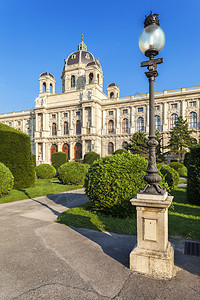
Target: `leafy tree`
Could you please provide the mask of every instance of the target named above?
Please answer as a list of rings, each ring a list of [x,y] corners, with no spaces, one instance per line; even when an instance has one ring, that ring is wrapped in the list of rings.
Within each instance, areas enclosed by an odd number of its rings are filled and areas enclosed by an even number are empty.
[[[148,153],[148,149],[147,142],[148,140],[145,134],[141,131],[134,133],[131,139],[130,138],[130,143],[124,148],[129,151],[134,154],[144,155]]]
[[[169,144],[168,144],[167,148],[170,149],[168,153],[170,153],[174,155],[178,158],[181,163],[183,159],[183,156],[187,151],[189,147],[190,147],[193,140],[193,139],[189,130],[188,129],[188,124],[186,120],[183,120],[182,116],[179,116],[176,122],[175,121],[175,125],[173,128],[170,132]]]

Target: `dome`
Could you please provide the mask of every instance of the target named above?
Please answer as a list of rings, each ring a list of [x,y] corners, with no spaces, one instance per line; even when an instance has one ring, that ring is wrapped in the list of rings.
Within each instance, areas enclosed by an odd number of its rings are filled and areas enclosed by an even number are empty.
[[[53,75],[47,71],[47,72],[42,73],[41,72],[40,77],[47,76],[49,75],[50,76],[55,79]]]
[[[80,51],[74,52],[69,55],[66,61],[67,66],[68,65],[71,65],[81,63],[86,64],[86,65],[91,62],[95,62],[95,58],[94,57],[90,52],[81,50]]]
[[[101,68],[101,67],[97,59],[94,60],[96,61],[89,62],[87,65],[87,67],[90,66],[96,65]]]
[[[118,87],[118,85],[117,84],[113,82],[114,83],[110,83],[107,87],[111,87],[115,86]]]

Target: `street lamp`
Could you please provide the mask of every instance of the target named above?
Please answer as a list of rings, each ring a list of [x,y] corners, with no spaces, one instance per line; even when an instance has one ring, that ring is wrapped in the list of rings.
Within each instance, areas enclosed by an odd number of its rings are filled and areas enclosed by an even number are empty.
[[[155,59],[154,58],[161,50],[164,46],[165,42],[165,35],[164,31],[160,28],[158,14],[154,14],[153,15],[151,11],[150,15],[145,18],[144,25],[144,29],[141,34],[139,40],[139,44],[140,50],[150,59],[141,63],[141,67],[147,67],[149,72],[144,72],[149,80],[149,139],[147,143],[149,148],[149,161],[147,170],[147,174],[144,178],[147,184],[144,188],[140,193],[147,194],[160,195],[164,195],[166,192],[166,190],[161,188],[162,187],[158,184],[161,180],[161,178],[158,174],[159,170],[157,169],[156,162],[156,147],[158,143],[156,140],[155,131],[155,118],[154,95],[154,83],[155,79],[158,75],[157,68],[157,64],[163,63],[163,58],[159,58]]]

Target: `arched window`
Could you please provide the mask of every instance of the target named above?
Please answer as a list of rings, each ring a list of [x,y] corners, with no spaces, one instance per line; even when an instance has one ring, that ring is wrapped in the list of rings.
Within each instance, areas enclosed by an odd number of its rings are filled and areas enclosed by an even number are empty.
[[[71,86],[72,88],[75,87],[75,76],[73,74],[71,77]]]
[[[124,133],[128,133],[129,131],[129,122],[127,118],[125,118],[124,120],[123,118],[122,125],[122,132]]]
[[[90,73],[89,76],[89,84],[92,84],[93,82],[93,73]]]
[[[81,124],[80,120],[77,120],[76,123],[76,134],[81,134]]]
[[[57,128],[56,123],[52,123],[52,135],[57,135]]]
[[[50,93],[52,93],[52,84],[50,84]]]
[[[44,82],[42,86],[42,91],[45,92],[46,92],[46,83]]]
[[[70,146],[66,143],[64,144],[63,144],[62,148],[62,152],[65,152],[67,157],[67,160],[71,159],[70,158]]]
[[[125,149],[125,147],[129,146],[128,145],[128,144],[125,140],[122,144],[122,148]]]
[[[114,92],[111,92],[110,94],[110,98],[114,98]]]
[[[114,144],[111,142],[109,142],[108,147],[108,154],[111,155],[114,151]]]
[[[144,131],[144,118],[143,117],[139,117],[137,121],[137,131]]]
[[[175,123],[178,119],[178,115],[174,113],[174,114],[171,115],[170,120],[170,129],[172,129],[174,127]]]
[[[160,116],[156,115],[155,118],[155,124],[156,130],[159,130],[160,132],[161,128],[161,123]]]
[[[68,135],[69,133],[68,121],[67,123],[65,120],[64,125],[64,135]]]
[[[58,152],[58,148],[56,144],[53,144],[51,147],[50,152],[51,160],[52,162],[52,154]]]
[[[82,159],[82,145],[80,143],[76,143],[74,149],[74,158],[77,159]]]
[[[114,121],[113,120],[109,120],[108,125],[108,134],[110,134],[114,133]]]
[[[100,82],[99,78],[99,74],[97,74],[97,81],[98,85]]]
[[[196,128],[197,126],[197,113],[193,112],[192,111],[189,115],[188,121],[189,125],[189,128]]]

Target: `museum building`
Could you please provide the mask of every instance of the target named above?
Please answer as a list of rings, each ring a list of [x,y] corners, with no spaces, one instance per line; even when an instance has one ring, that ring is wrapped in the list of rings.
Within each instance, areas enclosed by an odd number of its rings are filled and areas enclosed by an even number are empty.
[[[39,94],[35,101],[35,106],[32,110],[15,112],[0,114],[0,122],[1,122],[29,134],[31,140],[32,150],[36,155],[37,164],[46,163],[51,163],[51,159],[52,153],[59,151],[65,151],[69,160],[81,160],[85,153],[92,151],[96,152],[103,156],[112,154],[115,150],[123,148],[127,145],[134,133],[138,131],[142,131],[148,134],[149,130],[149,93],[143,94],[120,97],[120,90],[117,84],[111,82],[107,87],[107,96],[103,91],[103,72],[99,60],[94,57],[93,54],[87,51],[87,47],[82,38],[81,42],[78,46],[78,51],[71,53],[65,61],[62,76],[62,94],[55,94],[55,79],[53,75],[48,72],[42,73],[39,77]],[[163,146],[167,145],[169,133],[180,114],[188,121],[189,127],[192,131],[193,137],[198,141],[200,137],[200,124],[199,120],[200,112],[200,86],[194,87],[163,91],[155,93],[155,117],[156,129],[160,131],[163,137]]]

